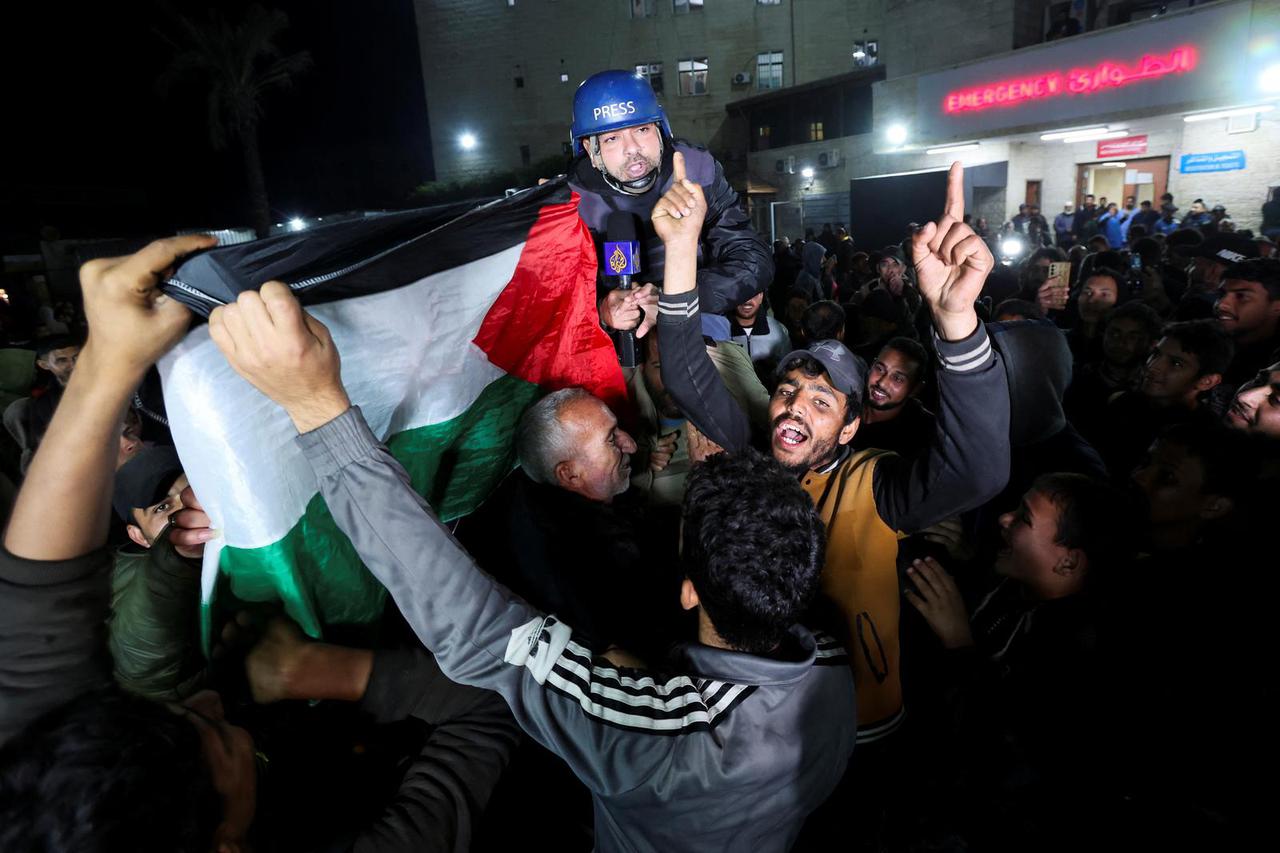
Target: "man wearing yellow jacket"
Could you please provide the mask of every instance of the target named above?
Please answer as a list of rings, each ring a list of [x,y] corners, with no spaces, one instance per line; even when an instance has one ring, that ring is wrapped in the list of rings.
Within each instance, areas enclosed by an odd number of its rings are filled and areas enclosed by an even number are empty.
[[[918,285],[933,319],[939,401],[937,432],[928,451],[912,461],[878,450],[851,451],[849,444],[859,428],[867,366],[838,341],[822,341],[782,358],[770,407],[772,455],[797,474],[827,526],[828,541],[822,587],[846,642],[856,681],[859,744],[880,739],[896,731],[904,716],[899,655],[900,584],[896,566],[899,538],[985,502],[1004,488],[1009,468],[1009,393],[1006,372],[973,307],[994,262],[988,248],[963,221],[963,172],[958,162],[950,170],[944,215],[913,235],[912,254]],[[697,183],[681,180],[682,165],[677,161],[675,182],[653,213],[654,228],[667,244],[666,272],[659,306],[663,382],[682,411],[712,441],[731,452],[745,448],[751,439],[747,420],[712,369],[701,341],[694,261],[684,235],[698,224],[706,205]]]

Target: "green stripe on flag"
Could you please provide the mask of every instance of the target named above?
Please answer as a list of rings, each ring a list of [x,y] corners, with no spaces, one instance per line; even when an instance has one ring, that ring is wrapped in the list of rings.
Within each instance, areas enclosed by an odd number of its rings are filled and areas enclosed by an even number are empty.
[[[220,555],[220,587],[244,602],[281,600],[287,612],[309,636],[321,637],[323,624],[369,623],[381,617],[386,592],[364,567],[347,537],[339,530],[320,494],[314,495],[301,518],[283,538],[267,546],[252,548],[224,547]],[[442,521],[449,521],[473,512],[513,467],[513,431],[523,411],[541,395],[538,386],[507,374],[490,383],[463,413],[447,421],[408,430],[390,437],[386,445],[407,471],[414,489],[425,496]],[[212,613],[207,604],[202,612],[202,633],[207,651],[210,647]]]

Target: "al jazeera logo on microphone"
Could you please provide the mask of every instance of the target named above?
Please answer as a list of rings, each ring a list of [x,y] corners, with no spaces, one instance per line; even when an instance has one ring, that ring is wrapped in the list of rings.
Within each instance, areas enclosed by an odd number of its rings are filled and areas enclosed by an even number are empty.
[[[612,276],[636,275],[639,271],[639,246],[637,242],[624,241],[622,242],[605,242],[603,252],[606,266]]]

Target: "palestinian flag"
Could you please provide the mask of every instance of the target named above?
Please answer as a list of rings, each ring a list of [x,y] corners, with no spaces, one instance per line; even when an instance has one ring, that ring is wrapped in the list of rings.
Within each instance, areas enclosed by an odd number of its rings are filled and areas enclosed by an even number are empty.
[[[512,434],[523,411],[545,392],[573,385],[585,387],[615,407],[626,399],[624,382],[611,342],[598,325],[595,304],[596,255],[590,235],[577,214],[577,198],[559,181],[481,207],[452,206],[387,214],[205,252],[182,263],[164,289],[202,315],[269,280],[283,280],[330,330],[340,352],[346,390],[444,522],[473,511],[513,467]],[[222,535],[205,549],[202,590],[204,639],[207,647],[215,594],[252,602],[279,600],[308,635],[320,637],[325,625],[373,622],[381,613],[385,595],[330,516],[309,465],[294,445],[296,432],[285,413],[232,371],[201,323],[159,365],[170,429],[191,484]]]

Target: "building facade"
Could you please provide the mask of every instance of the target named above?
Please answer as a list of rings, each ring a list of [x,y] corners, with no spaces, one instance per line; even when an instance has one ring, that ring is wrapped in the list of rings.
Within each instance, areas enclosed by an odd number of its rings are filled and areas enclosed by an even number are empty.
[[[1194,199],[1225,206],[1238,228],[1258,229],[1261,205],[1280,182],[1280,1],[1264,0],[1168,5],[1168,11],[1017,49],[996,49],[997,36],[975,46],[966,35],[933,52],[918,39],[922,33],[967,33],[961,13],[967,4],[923,1],[893,4],[903,13],[884,35],[885,76],[872,84],[873,132],[750,152],[748,169],[779,188],[773,204],[755,211],[757,228],[789,235],[825,222],[848,221],[861,245],[874,247],[903,236],[877,227],[877,211],[894,210],[896,223],[936,216],[937,212],[909,203],[918,186],[938,186],[915,176],[943,171],[953,159],[965,163],[968,208],[995,230],[1025,202],[1038,203],[1049,220],[1069,202],[1078,205],[1086,192],[1120,203],[1128,196],[1155,202],[1168,190],[1183,216]],[[749,99],[728,108],[745,112],[749,133],[766,119]],[[894,61],[898,49],[915,46],[914,60]]]
[[[677,135],[709,146],[748,201],[759,230],[791,235],[826,222],[849,222],[862,245],[876,246],[875,214],[891,210],[894,221],[937,215],[913,206],[905,188],[930,185],[904,177],[941,170],[954,158],[966,163],[969,208],[996,229],[1025,201],[1036,201],[1048,217],[1088,192],[1117,201],[1173,193],[1183,214],[1194,198],[1225,205],[1239,227],[1256,227],[1268,188],[1280,184],[1280,109],[1188,123],[1184,116],[1227,107],[1272,107],[1280,96],[1280,0],[963,0],[415,0],[437,180],[461,180],[566,154],[573,93],[580,80],[605,68],[634,68],[651,78]],[[1073,141],[1040,138],[1064,130],[1085,131]]]
[[[529,164],[565,152],[574,90],[589,75],[609,68],[642,69],[658,92],[677,135],[712,148],[733,172],[746,174],[745,150],[740,143],[744,131],[725,110],[726,104],[766,91],[799,85],[874,63],[877,34],[890,3],[872,0],[414,0],[438,181],[458,180]],[[863,57],[853,59],[857,43],[862,43]]]

